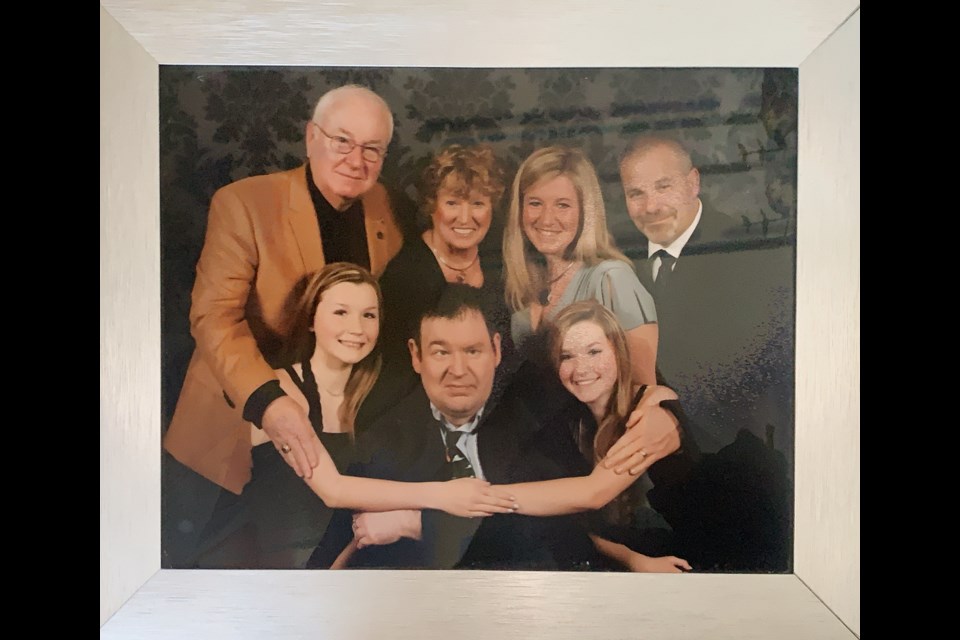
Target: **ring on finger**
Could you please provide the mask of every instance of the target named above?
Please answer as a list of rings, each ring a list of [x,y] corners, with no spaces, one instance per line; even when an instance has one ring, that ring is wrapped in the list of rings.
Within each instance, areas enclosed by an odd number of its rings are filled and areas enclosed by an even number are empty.
[[[644,458],[645,458],[649,455],[644,449],[640,449],[638,453]]]
[[[280,447],[280,451],[284,454],[285,454],[289,453],[292,449],[288,444],[284,444]]]

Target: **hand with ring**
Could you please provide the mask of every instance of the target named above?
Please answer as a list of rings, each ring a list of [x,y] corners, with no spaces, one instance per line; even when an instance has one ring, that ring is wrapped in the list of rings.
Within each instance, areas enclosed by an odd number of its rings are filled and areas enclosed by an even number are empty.
[[[298,476],[309,479],[312,475],[314,467],[318,465],[324,448],[308,419],[306,411],[294,400],[288,396],[281,396],[270,403],[263,415],[262,426],[264,432],[283,456],[284,461],[294,469]]]
[[[608,451],[603,463],[604,468],[613,469],[618,475],[628,471],[631,475],[638,475],[645,472],[652,464],[678,450],[680,446],[679,424],[675,416],[669,411],[659,406],[661,399],[676,399],[676,394],[666,387],[648,387],[639,407],[632,413],[626,431]]]

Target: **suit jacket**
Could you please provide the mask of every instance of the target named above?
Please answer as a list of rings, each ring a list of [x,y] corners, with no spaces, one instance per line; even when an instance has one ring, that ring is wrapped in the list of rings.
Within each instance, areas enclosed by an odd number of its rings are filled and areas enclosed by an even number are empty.
[[[700,223],[678,259],[664,292],[655,286],[645,244],[637,264],[638,276],[654,295],[659,320],[658,370],[664,382],[678,392],[686,415],[681,424],[705,453],[677,484],[658,486],[656,509],[672,524],[678,552],[699,571],[788,571],[791,545],[792,497],[788,474],[793,447],[793,337],[795,248],[790,242],[748,236],[742,226],[705,204]]]
[[[353,567],[498,568],[550,569],[575,568],[595,560],[596,553],[584,529],[571,516],[540,518],[512,514],[496,515],[482,519],[457,518],[437,511],[422,511],[422,540],[404,539],[391,545],[367,547],[354,553],[350,563]],[[507,393],[500,402],[491,397],[477,430],[479,457],[486,479],[497,484],[566,477],[573,467],[585,475],[591,471],[567,434],[548,432],[557,427],[556,416],[534,417],[517,395]],[[425,392],[420,385],[388,416],[374,424],[362,436],[360,456],[366,460],[350,469],[352,475],[411,482],[446,480],[450,478],[439,423],[433,418]],[[318,568],[329,566],[352,536],[350,512],[338,511],[308,566]],[[557,415],[564,414],[563,407],[557,407]]]
[[[221,188],[212,199],[204,245],[196,269],[190,317],[196,348],[189,365],[174,415],[164,441],[165,448],[182,463],[217,484],[239,494],[251,477],[251,447],[248,425],[242,418],[242,410],[251,393],[275,376],[273,372],[289,334],[299,290],[306,282],[306,277],[325,265],[318,222],[307,184],[304,166],[288,171],[244,179]],[[384,187],[378,184],[362,199],[372,272],[378,276],[401,247],[402,237]]]
[[[767,439],[767,425],[774,426],[777,449],[792,450],[793,404],[793,382],[794,248],[791,243],[751,240],[733,220],[705,206],[698,226],[674,266],[668,289],[662,292],[655,286],[645,241],[636,265],[639,279],[654,295],[658,319],[659,338],[657,363],[664,382],[678,391],[689,421],[685,424],[702,450],[713,452],[733,442],[739,429],[746,428],[762,439]]]

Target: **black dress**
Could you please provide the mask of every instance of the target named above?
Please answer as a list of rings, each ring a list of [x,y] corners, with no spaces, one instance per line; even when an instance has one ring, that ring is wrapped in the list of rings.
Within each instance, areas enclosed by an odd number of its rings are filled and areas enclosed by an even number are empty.
[[[635,551],[651,556],[669,555],[676,552],[670,525],[650,504],[651,494],[655,487],[650,473],[644,473],[618,496],[603,508],[587,515],[591,532],[605,539],[623,544]],[[597,430],[596,420],[584,404],[582,410],[579,420],[575,420],[570,426],[576,430],[572,435],[585,459],[593,459],[593,439]],[[631,406],[638,406],[646,388],[643,384],[632,399]],[[657,469],[652,474],[657,476]]]
[[[263,444],[252,449],[253,463],[252,478],[243,495],[248,504],[255,542],[259,556],[256,563],[257,568],[290,569],[303,569],[310,554],[323,536],[333,513],[284,460],[273,445]],[[307,399],[310,406],[309,417],[315,431],[340,472],[344,472],[353,460],[354,452],[352,434],[324,432],[319,395],[307,361],[303,366],[305,383],[290,366],[285,369]]]

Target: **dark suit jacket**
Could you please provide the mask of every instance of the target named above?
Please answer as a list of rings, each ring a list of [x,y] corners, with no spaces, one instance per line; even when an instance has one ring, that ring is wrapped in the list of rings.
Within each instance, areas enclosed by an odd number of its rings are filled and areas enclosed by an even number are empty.
[[[793,450],[793,386],[794,246],[788,243],[751,238],[732,219],[705,206],[700,223],[675,264],[668,290],[661,293],[654,284],[645,241],[636,264],[639,279],[654,295],[658,318],[659,340],[657,362],[663,381],[678,392],[689,420],[685,425],[704,452],[713,452],[733,442],[742,427],[766,441],[768,424],[774,428],[773,444],[782,451]]]
[[[659,328],[658,371],[663,382],[678,392],[687,416],[682,425],[706,454],[680,483],[660,491],[657,509],[672,525],[678,550],[698,570],[743,571],[785,571],[789,569],[792,519],[789,461],[793,448],[793,338],[795,250],[793,244],[751,240],[731,219],[708,208],[705,203],[700,223],[676,263],[667,289],[661,293],[653,283],[651,262],[643,250],[637,263],[638,276],[655,296]]]
[[[589,566],[598,557],[589,539],[574,517],[537,518],[513,514],[497,515],[482,519],[465,519],[426,510],[422,512],[422,540],[405,539],[391,545],[370,547],[357,551],[351,559],[351,567],[375,567],[570,569]],[[501,401],[490,398],[477,431],[479,456],[486,480],[499,484],[569,476],[572,465],[587,473],[591,470],[565,433],[555,437],[544,431],[557,425],[553,416],[540,416],[546,420],[536,420],[517,394],[505,394]],[[439,424],[433,417],[423,387],[418,386],[392,413],[366,430],[359,445],[364,462],[352,466],[350,474],[409,482],[449,479]],[[338,512],[308,566],[318,568],[329,566],[352,536],[349,512]]]

